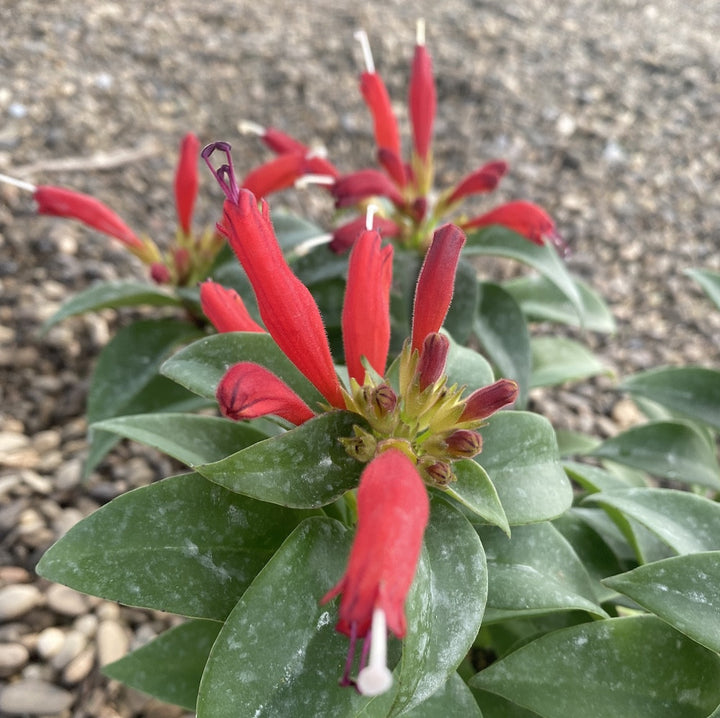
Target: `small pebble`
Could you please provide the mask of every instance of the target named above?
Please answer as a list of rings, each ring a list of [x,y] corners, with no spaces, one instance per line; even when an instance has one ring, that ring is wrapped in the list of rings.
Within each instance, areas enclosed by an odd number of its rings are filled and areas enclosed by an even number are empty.
[[[59,614],[72,617],[79,616],[87,613],[89,608],[87,597],[83,594],[61,584],[53,584],[48,590],[46,595],[48,607]]]
[[[61,670],[73,660],[87,645],[87,638],[81,633],[75,630],[71,630],[65,635],[63,644],[57,654],[52,658],[50,662],[53,668],[57,670]]]
[[[0,621],[8,621],[19,617],[25,614],[41,603],[42,599],[42,594],[36,586],[29,584],[17,584],[10,585],[0,590]]]
[[[23,668],[29,659],[29,651],[24,645],[17,643],[5,643],[0,645],[0,678],[6,678],[16,673]]]
[[[128,653],[129,645],[129,639],[126,630],[118,622],[111,620],[106,620],[101,622],[98,628],[96,641],[97,645],[100,665],[103,666],[118,660]]]
[[[41,659],[46,660],[51,659],[58,654],[64,643],[65,639],[65,634],[61,629],[55,626],[51,626],[43,630],[38,636],[36,647],[37,652]]]
[[[25,679],[10,684],[0,692],[0,713],[15,715],[45,716],[60,713],[72,705],[74,698],[70,692],[45,681],[34,679]]]
[[[86,678],[94,667],[96,654],[95,647],[91,645],[88,646],[80,653],[67,665],[63,671],[62,677],[64,684],[73,685],[78,683]]]

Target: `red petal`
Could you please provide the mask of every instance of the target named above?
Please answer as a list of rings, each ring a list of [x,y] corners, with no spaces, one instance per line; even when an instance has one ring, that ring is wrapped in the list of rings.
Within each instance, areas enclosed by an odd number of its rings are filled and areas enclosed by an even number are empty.
[[[431,57],[424,45],[418,44],[415,48],[415,52],[412,65],[408,104],[415,150],[420,159],[427,160],[432,140],[434,118],[436,113],[436,96]]]
[[[373,196],[384,196],[398,206],[402,206],[403,198],[391,180],[384,173],[374,169],[365,169],[340,177],[331,190],[336,200],[336,207],[340,208],[354,205],[360,201]]]
[[[406,167],[402,160],[401,156],[397,153],[385,147],[378,148],[378,161],[392,179],[399,187],[403,187],[407,184],[408,174]]]
[[[216,282],[209,280],[200,284],[200,299],[203,312],[218,332],[244,331],[249,332],[266,332],[263,328],[256,323],[250,315],[242,299],[235,290],[226,288]]]
[[[350,256],[347,281],[342,314],[342,329],[346,363],[350,377],[363,384],[365,376],[365,368],[360,360],[364,356],[375,371],[380,375],[384,374],[390,339],[389,295],[392,278],[392,264],[393,250],[391,244],[382,249],[380,235],[375,231],[365,231],[355,243]]]
[[[360,235],[366,228],[366,217],[360,216],[335,229],[333,234],[333,238],[329,245],[330,249],[337,253],[341,253],[352,247]],[[400,231],[399,226],[391,220],[379,216],[376,213],[373,217],[373,229],[379,232],[383,238],[397,236]]]
[[[456,187],[448,199],[448,204],[452,204],[467,196],[474,194],[488,192],[494,190],[497,186],[501,178],[506,174],[508,167],[507,163],[501,160],[497,160],[488,163],[479,169],[465,177]]]
[[[277,154],[282,154],[290,152],[296,152],[304,155],[308,151],[308,147],[291,136],[275,128],[270,127],[265,129],[264,134],[260,137],[264,143],[269,149]]]
[[[355,628],[356,637],[365,637],[370,627],[373,609],[377,606],[384,610],[388,627],[397,637],[402,638],[406,631],[404,603],[413,580],[429,515],[429,503],[426,489],[412,461],[397,449],[389,449],[371,461],[362,473],[357,496],[358,524],[346,571],[339,583],[320,600],[322,604],[342,592],[337,630],[350,636]]]
[[[536,205],[526,201],[518,200],[500,206],[487,213],[463,223],[464,228],[475,228],[496,225],[504,226],[516,232],[536,244],[543,245],[543,237],[549,237],[556,246],[562,246],[562,241],[556,231],[555,223],[545,211]]]
[[[179,160],[175,178],[175,194],[176,208],[179,224],[185,235],[189,235],[191,231],[191,225],[194,206],[198,190],[198,160],[200,149],[199,139],[193,133],[188,133],[182,140]]]
[[[412,348],[420,351],[426,337],[431,333],[438,332],[443,323],[452,299],[456,269],[460,253],[465,241],[465,234],[456,226],[449,223],[436,230],[421,269],[415,293],[412,326]]]
[[[34,198],[38,205],[38,213],[75,219],[101,232],[117,239],[133,250],[139,252],[144,252],[146,248],[144,244],[126,224],[121,220],[119,216],[103,203],[93,197],[67,189],[53,186],[38,186],[34,193]]]
[[[292,272],[283,255],[273,230],[266,204],[262,205],[262,213],[251,191],[240,189],[237,202],[225,200],[223,221],[217,228],[229,241],[252,284],[263,323],[280,348],[303,374],[311,381],[332,406],[341,408],[345,406],[320,312],[310,292]]]
[[[304,158],[302,154],[292,152],[280,155],[250,171],[241,182],[242,186],[251,191],[259,200],[271,193],[292,187],[298,178],[303,175]]]
[[[272,414],[283,418],[296,425],[300,425],[314,416],[313,412],[293,390],[274,374],[264,367],[250,362],[237,363],[230,368],[220,381],[216,393],[216,397],[223,415],[233,420],[251,419]]]
[[[385,84],[377,73],[363,72],[361,76],[360,87],[363,97],[373,116],[375,140],[378,148],[386,148],[397,156],[401,155],[401,149],[399,133],[397,122]]]

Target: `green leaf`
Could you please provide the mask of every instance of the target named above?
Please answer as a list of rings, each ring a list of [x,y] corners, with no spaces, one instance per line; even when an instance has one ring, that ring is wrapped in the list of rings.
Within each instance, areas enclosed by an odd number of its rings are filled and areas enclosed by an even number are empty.
[[[560,515],[572,504],[572,492],[571,485],[562,467],[552,426],[547,420],[536,414],[525,412],[502,411],[492,416],[482,430],[483,440],[483,451],[476,460],[486,471],[496,488],[510,525],[523,524],[548,520]]]
[[[605,441],[590,454],[646,471],[657,476],[688,484],[698,484],[710,487],[716,490],[720,489],[720,471],[714,450],[703,436],[690,424],[677,421],[657,421],[631,428]]]
[[[450,495],[468,509],[486,521],[501,528],[506,534],[510,534],[509,524],[495,487],[484,469],[474,461],[466,459],[454,462],[453,467],[457,480],[446,487],[443,492]]]
[[[527,397],[527,392],[530,385],[531,363],[531,353],[529,336],[526,322],[519,307],[513,298],[498,285],[487,283],[480,283],[480,298],[474,328],[475,334],[492,363],[498,367],[499,375],[517,381],[519,385],[519,395],[516,406],[524,407]]]
[[[217,461],[266,438],[267,435],[246,423],[209,416],[167,412],[169,413],[135,415],[106,420],[93,425],[93,429],[102,429],[156,448],[174,458],[190,466],[209,463]]]
[[[543,718],[564,718],[584,716],[595,718],[617,718],[621,716],[636,718],[705,718],[720,702],[720,657],[682,635],[655,617],[638,616],[634,617],[598,621],[552,632],[522,647],[484,670],[470,680],[471,687],[493,692],[533,711]]]
[[[321,606],[318,601],[337,581],[343,573],[352,537],[352,533],[336,521],[317,517],[303,522],[290,536],[244,593],[226,621],[211,652],[201,683],[197,707],[198,718],[235,718],[243,716],[355,716],[373,700],[338,685],[349,646],[347,637],[336,632],[334,626],[337,619],[335,604]],[[385,716],[393,697],[393,691],[372,701],[387,706],[383,712],[362,714]]]
[[[634,486],[645,486],[644,482],[632,482],[626,478],[610,472],[605,469],[590,465],[571,461],[564,461],[563,465],[570,478],[577,482],[586,490],[592,493],[594,492],[628,488]]]
[[[538,718],[538,714],[527,710],[499,696],[475,688],[471,688],[472,691],[483,711],[483,718]]]
[[[218,621],[190,620],[165,632],[152,641],[122,658],[104,667],[102,671],[107,677],[120,681],[133,688],[155,697],[162,701],[180,706],[194,712],[201,677],[211,648],[222,626]]]
[[[62,304],[59,310],[43,323],[43,332],[67,317],[99,309],[141,305],[162,306],[182,306],[179,298],[165,289],[144,282],[130,281],[116,281],[96,284],[76,294]]]
[[[441,716],[445,718],[484,718],[470,690],[457,673],[453,673],[442,688],[418,706],[403,714],[409,718],[437,718]]]
[[[325,234],[324,230],[303,218],[291,213],[280,210],[274,210],[271,217],[273,228],[279,243],[284,253],[287,253],[294,249],[300,244],[305,241]],[[326,246],[324,251],[328,252]]]
[[[341,411],[333,411],[321,415],[285,433],[257,443],[217,462],[198,466],[197,471],[207,478],[235,492],[278,505],[302,508],[314,508],[331,503],[347,491],[357,486],[363,465],[348,455],[338,438],[353,436],[353,425],[362,425],[363,421],[357,414]]]
[[[621,388],[635,395],[649,399],[684,416],[704,423],[720,431],[720,371],[698,367],[665,367],[637,374],[628,378],[622,383]]]
[[[577,277],[571,277],[579,295],[582,309],[579,315],[575,306],[559,288],[545,276],[530,276],[516,278],[503,283],[503,288],[511,294],[519,304],[523,312],[530,321],[551,321],[584,328],[586,330],[607,333],[613,333],[616,329],[615,321],[608,307],[600,295],[586,283]]]
[[[477,528],[488,560],[489,585],[488,604],[485,619],[485,624],[514,618],[540,615],[558,611],[581,610],[603,618],[608,616],[598,605],[590,577],[569,543],[552,524],[546,522],[527,526],[514,527],[511,539],[493,529]]]
[[[232,493],[191,473],[166,479],[121,495],[77,524],[45,553],[37,567],[39,575],[80,591],[126,604],[172,612],[193,617],[224,620],[241,594],[303,515]]]
[[[472,332],[477,311],[479,296],[479,288],[476,268],[470,263],[461,258],[457,266],[454,290],[452,300],[446,317],[443,326],[459,344],[464,345]]]
[[[562,292],[576,309],[578,315],[582,317],[583,303],[577,287],[563,262],[552,247],[547,245],[538,246],[515,232],[500,226],[492,226],[468,234],[463,254],[468,255],[478,254],[500,256],[517,260],[534,268]]]
[[[556,429],[556,437],[560,453],[562,457],[588,453],[602,442],[598,439],[582,433],[568,430]]]
[[[532,388],[544,386],[551,386],[579,380],[605,373],[610,373],[607,367],[590,351],[585,347],[577,342],[563,337],[535,337],[530,340],[532,356],[532,372],[530,384]]]
[[[163,374],[198,395],[214,399],[217,386],[222,377],[230,367],[241,361],[248,361],[260,364],[274,373],[284,381],[313,409],[324,398],[289,360],[269,335],[260,333],[232,332],[208,336],[184,348],[163,364],[161,370]]]
[[[406,608],[409,630],[404,642],[401,664],[395,672],[399,689],[390,716],[401,715],[428,698],[443,686],[470,649],[482,622],[488,588],[488,577],[483,548],[475,530],[461,513],[442,500],[433,499],[431,509],[431,518],[425,532],[424,547],[414,583],[407,600]]]
[[[666,489],[644,488],[633,488],[597,493],[586,497],[583,503],[595,503],[605,508],[615,509],[643,525],[679,554],[720,550],[720,505],[705,498],[688,492]]]
[[[450,347],[448,353],[445,370],[449,385],[457,384],[459,387],[466,386],[469,392],[492,383],[494,379],[492,368],[486,359],[479,353],[454,341],[452,337],[448,337],[450,341]]]
[[[720,552],[714,551],[673,557],[639,567],[629,572],[605,579],[604,583],[611,588],[626,595],[695,641],[720,654]]]
[[[720,308],[720,273],[715,271],[700,269],[686,269],[685,273],[697,281],[701,286],[711,300]]]
[[[181,387],[159,375],[159,368],[162,363],[177,346],[199,336],[199,331],[187,323],[166,319],[139,321],[121,329],[102,350],[92,377],[88,396],[87,417],[89,424],[118,416],[160,411],[177,411],[196,408],[206,405]],[[117,441],[117,437],[106,432],[90,430],[91,445],[85,468],[87,475],[97,465]]]

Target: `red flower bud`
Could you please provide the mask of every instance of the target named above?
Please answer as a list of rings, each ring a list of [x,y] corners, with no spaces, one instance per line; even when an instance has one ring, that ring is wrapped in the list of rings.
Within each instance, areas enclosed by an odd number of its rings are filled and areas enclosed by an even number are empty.
[[[241,182],[242,186],[252,192],[258,200],[270,194],[293,186],[297,179],[304,175],[304,154],[292,152],[280,155],[250,171]]]
[[[364,99],[371,112],[373,118],[375,139],[378,149],[386,149],[399,156],[401,152],[399,132],[396,118],[391,106],[391,102],[386,87],[380,76],[374,72],[363,72],[361,75],[360,88]]]
[[[329,245],[329,248],[336,253],[341,253],[351,248],[358,238],[366,229],[367,220],[365,216],[360,216],[335,229],[332,240]],[[373,216],[372,229],[378,231],[383,238],[398,236],[400,230],[399,226],[391,220],[379,216],[376,214]]]
[[[441,334],[437,333],[430,333],[425,337],[416,372],[421,392],[429,386],[433,384],[443,375],[445,367],[450,344],[448,338]]]
[[[300,425],[314,416],[313,412],[301,398],[286,384],[274,374],[260,365],[249,362],[242,362],[231,367],[221,380],[216,391],[216,397],[223,415],[234,420],[251,419],[272,414],[285,419],[295,425]]]
[[[374,196],[385,197],[398,206],[403,205],[403,198],[394,184],[384,173],[374,169],[364,169],[341,177],[337,180],[332,188],[332,193],[335,198],[337,208],[352,206],[363,200]]]
[[[172,277],[168,267],[160,262],[153,262],[150,267],[150,275],[153,281],[159,284],[166,284],[172,282]]]
[[[188,133],[182,140],[178,165],[175,177],[175,197],[178,220],[180,226],[185,235],[190,234],[194,206],[198,191],[198,170],[197,166],[200,148],[199,140],[194,134]]]
[[[416,46],[411,72],[408,103],[415,150],[417,154],[423,161],[427,161],[432,141],[433,127],[436,110],[436,97],[431,58],[424,44],[424,37]]]
[[[218,332],[244,331],[249,332],[266,332],[263,328],[256,323],[249,313],[242,299],[235,290],[226,288],[216,282],[209,280],[200,284],[200,299],[203,312]]]
[[[497,160],[488,163],[479,169],[463,178],[454,189],[447,201],[448,204],[452,204],[469,195],[488,192],[494,190],[497,186],[501,178],[506,174],[508,167],[507,163],[501,160]]]
[[[465,400],[465,408],[459,419],[458,423],[485,419],[500,409],[511,404],[517,399],[518,391],[518,386],[515,381],[507,379],[501,379],[490,385],[477,389]]]
[[[472,458],[481,452],[482,447],[482,437],[478,432],[465,429],[459,429],[444,438],[447,453],[454,458]]]

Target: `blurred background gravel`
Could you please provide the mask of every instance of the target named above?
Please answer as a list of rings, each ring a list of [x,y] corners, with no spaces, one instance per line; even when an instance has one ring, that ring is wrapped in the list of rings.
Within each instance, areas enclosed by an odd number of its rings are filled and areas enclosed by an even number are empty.
[[[342,171],[373,163],[372,127],[356,86],[361,57],[352,32],[366,28],[379,69],[406,127],[405,100],[416,18],[424,16],[437,79],[439,105],[435,149],[439,185],[447,185],[487,160],[502,156],[512,169],[487,205],[523,197],[547,207],[572,249],[569,266],[605,296],[619,324],[616,335],[583,337],[619,376],[661,364],[720,365],[720,316],[683,271],[692,266],[720,270],[720,151],[716,142],[720,101],[720,13],[714,0],[675,1],[527,0],[371,1],[356,5],[319,0],[314,3],[168,0],[151,6],[139,0],[88,3],[0,2],[0,171],[32,182],[59,184],[93,194],[115,208],[135,230],[161,242],[175,233],[172,182],[178,140],[191,129],[204,141],[230,140],[241,172],[268,156],[253,138],[239,136],[238,123],[242,118],[285,129],[309,144],[323,144]],[[36,217],[31,199],[23,192],[0,185],[0,679],[0,715],[176,718],[184,714],[101,678],[98,666],[145,642],[173,623],[171,618],[84,597],[37,579],[31,571],[43,550],[76,521],[121,492],[172,472],[169,461],[137,445],[121,445],[86,484],[80,479],[85,447],[84,401],[94,358],[123,318],[111,311],[70,319],[41,336],[38,327],[66,297],[98,280],[144,275],[141,267],[119,246],[70,222]],[[636,419],[608,378],[534,394],[534,404],[557,424],[607,436]],[[271,201],[327,223],[331,209],[319,191],[284,193]],[[204,176],[196,223],[214,223],[220,206],[220,194]]]

